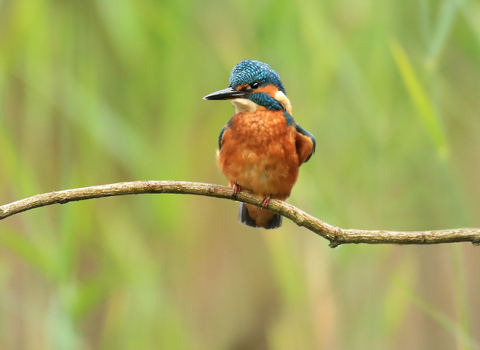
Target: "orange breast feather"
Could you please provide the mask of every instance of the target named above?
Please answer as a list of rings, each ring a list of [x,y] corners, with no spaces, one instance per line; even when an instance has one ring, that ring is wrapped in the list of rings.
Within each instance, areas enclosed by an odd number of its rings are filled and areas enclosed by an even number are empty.
[[[279,199],[284,200],[289,196],[298,176],[299,165],[308,157],[308,143],[301,138],[293,126],[288,126],[283,111],[271,111],[261,107],[255,112],[243,112],[233,115],[230,126],[226,127],[221,143],[221,149],[217,155],[217,162],[219,169],[223,172],[231,186],[238,184],[244,189],[250,190],[262,198],[268,196]]]

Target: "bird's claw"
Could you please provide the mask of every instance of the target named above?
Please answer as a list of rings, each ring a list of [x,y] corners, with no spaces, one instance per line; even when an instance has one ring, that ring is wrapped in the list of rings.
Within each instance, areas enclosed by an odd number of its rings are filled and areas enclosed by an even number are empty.
[[[271,198],[272,197],[268,196],[264,198],[262,202],[262,209],[265,209],[269,205]]]
[[[233,189],[233,196],[236,197],[237,195],[241,190],[241,189],[240,185],[236,184],[234,184]]]

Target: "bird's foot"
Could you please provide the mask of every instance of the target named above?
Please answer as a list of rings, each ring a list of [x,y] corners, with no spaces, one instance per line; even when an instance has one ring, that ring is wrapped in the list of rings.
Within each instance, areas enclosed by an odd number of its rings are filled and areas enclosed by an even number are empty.
[[[262,209],[265,209],[269,205],[271,198],[272,197],[268,196],[264,198],[262,202]]]
[[[236,197],[237,195],[241,190],[241,189],[240,185],[236,184],[234,184],[233,189],[233,196]]]

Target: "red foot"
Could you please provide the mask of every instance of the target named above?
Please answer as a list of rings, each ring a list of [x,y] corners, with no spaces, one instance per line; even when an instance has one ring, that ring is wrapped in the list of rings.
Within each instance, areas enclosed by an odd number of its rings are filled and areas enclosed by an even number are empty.
[[[236,184],[233,187],[233,196],[235,197],[241,190],[241,189],[240,185]]]
[[[271,198],[272,197],[268,196],[264,198],[262,202],[262,209],[266,208],[269,205]]]

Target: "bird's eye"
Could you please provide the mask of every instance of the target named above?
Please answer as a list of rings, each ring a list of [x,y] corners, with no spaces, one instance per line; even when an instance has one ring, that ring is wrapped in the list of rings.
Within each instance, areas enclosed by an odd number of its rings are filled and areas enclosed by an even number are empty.
[[[252,89],[255,89],[259,87],[259,83],[257,82],[255,82],[250,85]]]

